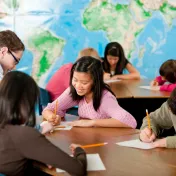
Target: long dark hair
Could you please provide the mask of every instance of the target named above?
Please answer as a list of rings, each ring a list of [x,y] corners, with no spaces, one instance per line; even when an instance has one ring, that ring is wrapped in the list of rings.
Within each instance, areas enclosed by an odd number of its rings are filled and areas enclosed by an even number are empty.
[[[171,83],[176,83],[176,60],[172,59],[168,59],[170,60],[165,61],[161,66],[159,70],[160,75],[164,77],[165,77],[166,80]]]
[[[30,126],[34,127],[35,125],[36,120],[35,113],[35,105],[37,101],[39,94],[39,90],[37,85],[33,79],[28,75],[24,73],[17,71],[13,71],[8,73],[7,73],[2,80],[0,84],[0,126],[3,127],[7,124],[18,125],[24,124]]]
[[[119,43],[115,42],[110,42],[112,43],[107,44],[105,49],[104,56],[103,68],[105,72],[110,73],[110,65],[107,59],[107,55],[110,55],[115,57],[119,57],[119,60],[116,66],[115,73],[116,74],[122,74],[123,70],[126,66],[126,65],[128,62],[128,61],[125,56],[124,51],[122,47]]]
[[[72,80],[74,72],[74,71],[79,72],[89,73],[91,75],[93,82],[92,90],[93,94],[93,106],[96,111],[97,111],[100,105],[102,96],[102,93],[105,89],[109,91],[114,95],[112,91],[110,89],[108,85],[104,83],[103,78],[103,70],[102,63],[98,60],[90,56],[86,56],[81,58],[72,66],[70,78],[70,86],[71,90],[70,93],[74,101],[75,100],[79,100],[83,98],[83,97],[78,95],[75,89],[72,84]]]

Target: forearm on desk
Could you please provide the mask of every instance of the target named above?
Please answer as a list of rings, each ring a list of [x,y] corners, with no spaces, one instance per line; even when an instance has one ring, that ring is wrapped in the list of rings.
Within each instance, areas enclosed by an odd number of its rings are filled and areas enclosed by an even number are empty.
[[[114,76],[110,79],[122,79],[126,80],[131,79],[140,79],[140,75],[137,73],[129,73],[131,74],[127,74],[117,75]]]
[[[93,120],[94,122],[94,126],[101,127],[127,127],[131,128],[131,127],[121,122],[120,121],[113,118],[109,118],[111,119],[97,119]]]

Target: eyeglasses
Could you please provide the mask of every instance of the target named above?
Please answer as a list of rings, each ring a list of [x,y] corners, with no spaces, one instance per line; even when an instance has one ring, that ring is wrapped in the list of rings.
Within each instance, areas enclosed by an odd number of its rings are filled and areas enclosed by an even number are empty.
[[[15,64],[16,66],[19,62],[19,61],[15,56],[10,50],[8,50],[9,52],[12,56],[16,63]]]

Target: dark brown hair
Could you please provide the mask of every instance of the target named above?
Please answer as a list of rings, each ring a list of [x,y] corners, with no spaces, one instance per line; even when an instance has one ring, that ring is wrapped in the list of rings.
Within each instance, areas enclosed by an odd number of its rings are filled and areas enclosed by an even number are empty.
[[[72,80],[74,72],[74,71],[79,72],[90,73],[91,77],[93,81],[92,91],[93,93],[93,106],[95,110],[96,111],[97,111],[100,105],[102,96],[103,90],[107,90],[113,94],[114,96],[114,94],[110,89],[108,85],[104,83],[103,78],[103,69],[101,61],[90,56],[85,56],[76,61],[76,62],[72,67],[70,77],[70,86],[71,90],[70,93],[74,101],[79,100],[83,98],[83,96],[79,96],[76,91],[72,84]]]
[[[165,61],[161,66],[159,70],[160,75],[164,77],[168,82],[172,83],[176,83],[176,60],[172,59]]]
[[[39,90],[37,85],[33,79],[33,78],[26,74],[18,71],[13,71],[8,73],[7,73],[2,80],[0,84],[0,126],[3,127],[7,124],[15,125],[19,125],[24,124],[30,126],[35,126],[36,117],[35,116],[35,105],[37,101],[39,94]]]
[[[19,51],[23,51],[25,50],[25,46],[24,45],[17,35],[13,32],[9,30],[4,30],[6,31],[0,31],[0,47],[7,47],[9,50],[14,52]]]
[[[125,56],[124,51],[121,45],[117,42],[112,42],[108,44],[107,45],[105,49],[104,56],[103,68],[105,72],[110,73],[110,65],[107,59],[107,56],[110,55],[115,57],[119,57],[119,60],[116,66],[115,73],[116,74],[122,74],[123,70],[125,69],[126,65],[128,62],[128,61]]]

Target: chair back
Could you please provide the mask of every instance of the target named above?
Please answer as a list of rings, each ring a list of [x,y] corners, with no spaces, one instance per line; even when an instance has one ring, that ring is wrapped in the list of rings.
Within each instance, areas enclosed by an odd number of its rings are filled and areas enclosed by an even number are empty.
[[[43,110],[47,105],[47,104],[51,102],[50,94],[49,93],[46,89],[40,88],[39,87],[40,92],[39,101],[38,100],[39,108],[39,114],[40,116]]]

